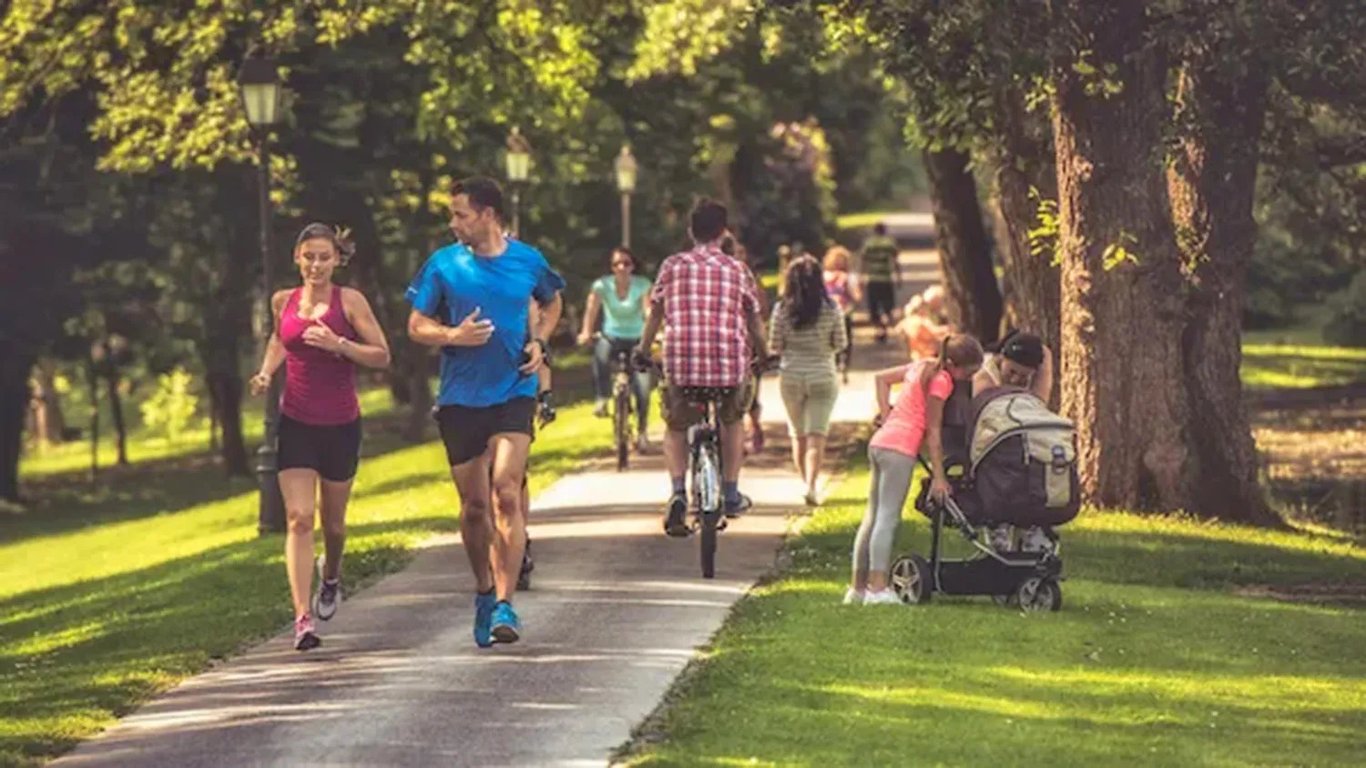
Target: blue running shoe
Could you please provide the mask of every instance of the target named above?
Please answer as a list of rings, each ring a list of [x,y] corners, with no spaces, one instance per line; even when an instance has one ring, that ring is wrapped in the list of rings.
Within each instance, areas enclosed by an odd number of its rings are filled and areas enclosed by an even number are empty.
[[[504,643],[516,643],[520,636],[520,621],[515,611],[510,603],[503,601],[498,603],[493,612],[492,625],[492,634],[495,642]]]
[[[496,596],[491,592],[487,594],[480,593],[475,596],[475,616],[473,632],[475,642],[478,647],[483,648],[491,647],[494,643],[491,632],[491,624],[497,603]]]

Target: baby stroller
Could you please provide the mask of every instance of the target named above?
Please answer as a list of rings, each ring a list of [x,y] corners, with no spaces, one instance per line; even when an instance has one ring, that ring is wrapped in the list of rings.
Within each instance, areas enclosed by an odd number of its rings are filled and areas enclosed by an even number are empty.
[[[954,493],[941,505],[928,497],[929,481],[923,483],[914,505],[931,520],[932,539],[928,561],[915,553],[900,557],[892,564],[891,587],[905,604],[928,602],[934,593],[950,595],[991,595],[1000,605],[1014,605],[1025,611],[1057,611],[1062,605],[1060,544],[1054,528],[1074,519],[1080,508],[1074,427],[1070,421],[1055,414],[1032,393],[1013,387],[992,388],[970,401],[967,387],[959,386],[945,406],[943,437],[946,467]],[[1045,545],[1027,548],[991,546],[988,530],[1003,525],[1038,528],[1046,538]],[[946,526],[958,531],[976,551],[965,559],[943,559],[940,549]],[[930,470],[922,455],[921,465]]]

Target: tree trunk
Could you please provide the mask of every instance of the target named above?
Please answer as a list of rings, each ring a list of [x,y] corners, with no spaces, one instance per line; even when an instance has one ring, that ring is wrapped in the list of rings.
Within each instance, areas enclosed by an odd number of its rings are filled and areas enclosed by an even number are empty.
[[[238,349],[235,338],[230,340],[221,335],[208,344],[209,350],[204,356],[205,379],[212,394],[209,399],[217,410],[217,420],[223,433],[219,455],[223,458],[223,467],[229,476],[250,477],[251,467],[247,459],[247,441],[242,435],[242,376],[238,369]]]
[[[105,375],[107,397],[110,404],[111,414],[116,438],[117,462],[118,466],[128,466],[130,462],[127,453],[127,437],[126,426],[122,410],[122,400],[118,388],[120,378],[112,365]],[[106,354],[110,354],[108,349],[106,345]]]
[[[1060,344],[1060,294],[1059,271],[1052,252],[1032,254],[1029,232],[1036,227],[1039,200],[1057,200],[1056,168],[1047,125],[1039,132],[1032,123],[1037,120],[1026,113],[1022,96],[1015,88],[1002,95],[998,109],[1000,120],[995,177],[1001,214],[1008,236],[1003,252],[1005,312],[1008,327],[1039,334],[1055,352]]]
[[[66,429],[59,393],[56,391],[54,365],[50,359],[39,359],[34,369],[34,379],[36,383],[35,402],[37,408],[35,422],[37,428],[34,435],[42,444],[53,445],[63,443]]]
[[[99,462],[98,453],[100,432],[98,375],[93,361],[87,365],[87,383],[90,402],[90,459],[89,478],[92,482],[98,477]]]
[[[34,356],[16,350],[13,345],[6,343],[0,351],[0,499],[16,503],[20,502],[19,487],[19,463],[22,450],[24,421],[31,395],[28,384],[30,371],[34,361]]]
[[[984,342],[994,341],[999,336],[1002,311],[1002,300],[991,257],[991,247],[977,195],[976,183],[968,168],[969,156],[957,150],[925,151],[924,162],[930,185],[941,268],[954,312],[955,324]]]
[[[1181,340],[1183,325],[1182,281],[1162,163],[1162,129],[1167,116],[1165,52],[1151,43],[1144,1],[1132,0],[1098,3],[1087,0],[1060,0],[1054,7],[1056,29],[1068,31],[1064,46],[1085,46],[1059,51],[1053,66],[1053,106],[1058,177],[1062,279],[1061,366],[1063,412],[1076,423],[1084,502],[1099,506],[1168,511],[1192,508],[1191,479],[1185,470],[1191,453]]]
[[[1187,373],[1185,390],[1191,406],[1191,430],[1200,478],[1195,488],[1197,509],[1202,515],[1263,525],[1281,525],[1258,484],[1258,457],[1241,391],[1241,315],[1245,294],[1245,280],[1258,230],[1253,215],[1258,159],[1269,82],[1264,71],[1254,65],[1246,67],[1236,82],[1218,74],[1215,52],[1203,47],[1186,62],[1179,83],[1178,107],[1192,119],[1179,121],[1189,127],[1181,140],[1168,180],[1178,239],[1188,274],[1188,318],[1182,346]]]

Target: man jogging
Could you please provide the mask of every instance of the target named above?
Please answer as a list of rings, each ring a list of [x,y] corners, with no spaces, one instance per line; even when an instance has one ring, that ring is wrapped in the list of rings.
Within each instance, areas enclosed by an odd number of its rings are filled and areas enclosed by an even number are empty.
[[[474,637],[480,648],[519,640],[521,625],[511,603],[525,550],[522,487],[536,408],[537,372],[544,358],[545,340],[559,321],[564,283],[535,248],[504,237],[503,193],[494,180],[474,178],[456,182],[451,189],[451,227],[459,242],[435,251],[410,285],[406,295],[413,308],[407,331],[413,342],[442,349],[441,381],[436,417],[461,504],[461,535],[476,582]],[[529,302],[534,299],[544,307],[531,340],[527,342]],[[446,317],[436,316],[444,301]]]

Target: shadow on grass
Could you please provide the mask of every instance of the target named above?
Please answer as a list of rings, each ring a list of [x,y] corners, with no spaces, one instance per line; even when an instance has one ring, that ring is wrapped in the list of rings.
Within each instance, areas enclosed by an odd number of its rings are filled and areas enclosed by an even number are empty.
[[[25,593],[0,603],[0,705],[0,720],[15,724],[9,729],[0,729],[0,763],[9,755],[44,756],[70,748],[82,734],[65,721],[123,715],[156,691],[286,627],[292,615],[283,568],[281,536],[244,541],[152,567],[107,578]],[[354,589],[400,568],[414,556],[409,541],[455,526],[451,516],[431,516],[350,527],[346,564],[348,585]]]

